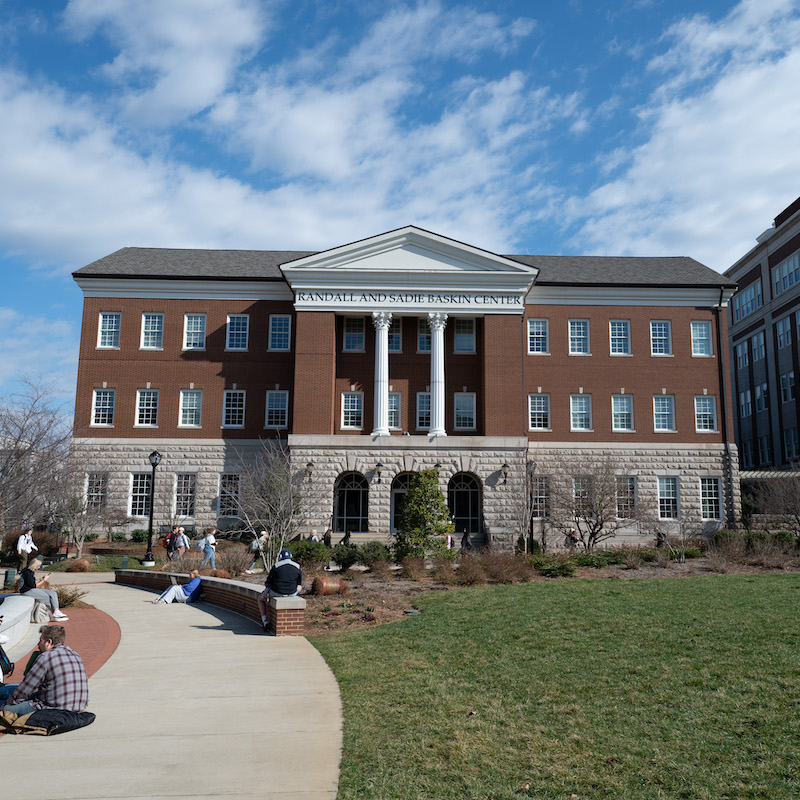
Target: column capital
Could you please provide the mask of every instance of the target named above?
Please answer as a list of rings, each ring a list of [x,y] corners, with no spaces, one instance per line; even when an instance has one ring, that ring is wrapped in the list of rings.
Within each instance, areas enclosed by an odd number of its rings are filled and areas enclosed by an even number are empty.
[[[392,312],[384,311],[377,311],[372,313],[373,323],[376,330],[384,329],[384,328],[388,329],[392,320]]]
[[[428,315],[428,323],[431,330],[442,330],[446,327],[448,316],[445,312],[430,312]]]

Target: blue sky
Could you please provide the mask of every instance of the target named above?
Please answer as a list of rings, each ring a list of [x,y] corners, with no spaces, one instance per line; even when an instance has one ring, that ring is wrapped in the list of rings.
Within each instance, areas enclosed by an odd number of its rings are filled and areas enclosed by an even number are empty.
[[[689,255],[721,271],[750,249],[774,216],[800,194],[800,91],[800,0],[674,0],[433,2],[261,0],[0,0],[0,395],[14,390],[20,373],[48,375],[66,403],[74,391],[82,298],[69,273],[123,246],[313,250],[331,247],[412,223],[497,253]]]

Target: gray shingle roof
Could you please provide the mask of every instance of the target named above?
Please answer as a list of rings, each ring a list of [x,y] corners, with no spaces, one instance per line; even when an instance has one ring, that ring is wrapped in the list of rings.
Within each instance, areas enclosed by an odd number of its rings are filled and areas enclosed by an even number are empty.
[[[255,280],[284,280],[279,266],[316,253],[311,251],[209,250],[125,247],[74,272],[75,277],[101,277],[171,279]],[[507,255],[503,257],[540,269],[537,285],[594,285],[733,286],[733,282],[711,269],[688,257],[627,257]]]

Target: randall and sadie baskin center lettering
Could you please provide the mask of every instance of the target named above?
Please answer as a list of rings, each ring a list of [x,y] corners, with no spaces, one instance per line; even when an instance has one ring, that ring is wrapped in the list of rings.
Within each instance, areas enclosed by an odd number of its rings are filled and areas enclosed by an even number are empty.
[[[363,306],[373,308],[379,307],[420,308],[435,308],[459,306],[468,306],[484,309],[488,307],[515,306],[522,310],[522,296],[517,294],[473,293],[398,292],[307,291],[296,291],[296,306],[320,305],[329,306]]]

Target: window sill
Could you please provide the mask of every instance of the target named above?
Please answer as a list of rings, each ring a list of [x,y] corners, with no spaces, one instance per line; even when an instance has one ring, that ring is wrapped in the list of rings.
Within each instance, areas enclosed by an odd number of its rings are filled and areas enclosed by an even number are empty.
[[[97,347],[96,345],[96,350],[105,350],[116,351],[120,350],[120,346],[119,345],[115,346],[102,346],[98,345]]]
[[[590,352],[586,353],[580,352],[571,352],[567,355],[571,356],[582,357],[589,357],[593,354]]]
[[[181,352],[205,352],[207,348],[203,347],[201,348],[197,347],[183,347]]]
[[[112,424],[94,423],[90,423],[90,428],[106,428],[111,429],[115,427],[113,423]]]
[[[548,351],[528,351],[527,355],[532,356],[549,356],[552,354]]]
[[[529,432],[552,432],[552,428],[529,428]]]
[[[221,431],[222,430],[241,430],[245,428],[245,425],[241,424],[243,425],[224,425],[220,426]]]
[[[675,354],[669,353],[652,353],[651,351],[651,357],[656,358],[673,358]]]
[[[636,433],[636,429],[618,429],[612,428],[612,433]]]
[[[609,353],[610,357],[615,358],[626,358],[633,357],[633,353]]]
[[[572,428],[571,427],[570,432],[581,433],[592,433],[594,432],[593,428],[591,429],[576,429]]]
[[[678,429],[662,430],[658,429],[654,429],[654,433],[657,434],[676,434]]]
[[[139,350],[142,351],[163,352],[164,348],[162,347],[148,347],[140,346]]]
[[[226,347],[224,351],[224,352],[229,353],[237,352],[242,353],[246,353],[250,350],[247,348],[230,348]]]

